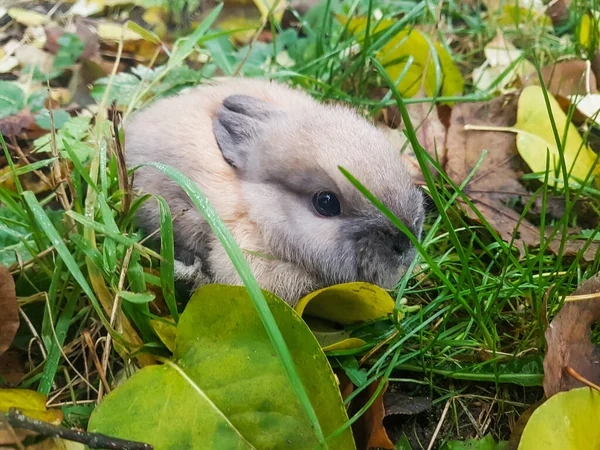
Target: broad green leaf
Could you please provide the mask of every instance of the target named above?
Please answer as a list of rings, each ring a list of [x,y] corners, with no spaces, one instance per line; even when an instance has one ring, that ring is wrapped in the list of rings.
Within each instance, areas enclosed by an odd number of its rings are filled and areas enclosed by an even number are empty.
[[[148,442],[161,449],[196,449],[257,448],[315,449],[318,443],[307,416],[291,387],[282,365],[276,354],[257,312],[244,287],[237,286],[207,285],[197,290],[180,318],[177,331],[174,358],[162,367],[146,367],[108,395],[91,416],[88,430],[122,438]],[[345,408],[331,368],[317,341],[301,318],[282,299],[263,291],[269,307],[287,344],[325,436],[333,432],[347,421]],[[328,443],[330,449],[355,449],[351,429],[347,429]],[[156,426],[167,421],[169,426]]]
[[[393,313],[395,303],[391,296],[383,289],[375,285],[362,282],[352,282],[327,287],[317,290],[300,299],[295,308],[296,312],[302,316],[307,315],[332,321],[340,324],[347,325],[379,319]]]
[[[83,41],[74,33],[64,33],[58,38],[57,42],[60,46],[53,63],[53,69],[57,70],[61,70],[69,68],[74,64],[84,51],[85,45]]]
[[[443,46],[436,41],[432,44],[436,55],[431,53],[432,49],[425,34],[415,29],[406,29],[398,32],[377,52],[376,58],[384,67],[390,78],[395,82],[403,74],[397,85],[398,91],[405,97],[415,96],[423,83],[426,94],[431,97],[437,94],[441,96],[455,96],[463,94],[464,80],[458,69],[454,63],[451,56]],[[355,35],[359,35],[359,40],[363,42],[367,24],[367,18],[363,17],[351,18],[347,29]],[[372,20],[371,34],[382,32],[393,25],[395,21],[388,19],[378,21]],[[438,58],[442,78],[438,80],[434,55]],[[345,17],[339,15],[337,19],[344,24],[349,20]],[[442,88],[439,93],[435,92],[438,85]]]
[[[0,389],[0,413],[4,413],[8,412],[10,408],[15,408],[19,410],[25,415],[32,418],[57,425],[61,423],[63,419],[63,415],[60,410],[52,409],[50,410],[46,409],[47,396],[36,391],[21,389]]]
[[[107,101],[109,103],[116,101],[118,106],[127,106],[132,101],[138,90],[141,82],[140,79],[131,73],[121,72],[113,77]],[[106,77],[96,81],[91,91],[91,96],[99,103],[102,99],[110,79],[110,77]]]
[[[62,110],[52,110],[53,117],[54,127],[57,130],[61,128],[69,121],[71,117],[67,111],[60,109]],[[44,129],[49,130],[51,129],[51,125],[50,114],[49,110],[44,108],[39,113],[35,118],[37,125]]]
[[[600,413],[600,393],[588,387],[583,387],[555,394],[533,412],[522,434],[518,450],[569,450],[592,449],[600,448],[600,427],[598,426]]]
[[[0,118],[2,118],[17,114],[19,112],[24,108],[26,101],[24,92],[17,84],[9,81],[0,80]]]

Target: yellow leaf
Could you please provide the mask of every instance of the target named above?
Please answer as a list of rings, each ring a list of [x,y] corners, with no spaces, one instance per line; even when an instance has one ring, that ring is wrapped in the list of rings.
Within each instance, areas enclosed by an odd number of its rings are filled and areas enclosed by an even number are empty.
[[[544,28],[548,28],[552,27],[551,19],[547,16],[543,10],[535,10],[534,8],[530,8],[514,5],[504,5],[501,10],[498,20],[498,25],[519,27],[520,26],[536,26]]]
[[[123,41],[133,41],[142,39],[142,36],[141,36],[133,30],[129,29],[122,24],[111,22],[100,22],[97,27],[97,34],[99,38],[105,41],[119,41],[123,38]]]
[[[580,24],[579,29],[579,34],[578,39],[581,46],[585,47],[589,47],[598,41],[600,32],[599,25],[599,19],[600,14],[596,13],[596,14],[587,13],[587,14],[582,15]]]
[[[548,149],[550,156],[550,179],[554,176],[555,170],[560,167],[560,154],[555,139],[549,115],[547,111],[542,88],[538,86],[528,86],[522,92],[518,102],[517,123],[512,127],[517,133],[517,147],[521,156],[533,172],[544,172],[546,168],[546,152]],[[568,125],[567,143],[563,143],[565,163],[571,175],[581,180],[585,179],[591,170],[597,156],[589,147],[585,145],[575,126],[571,122],[567,123],[567,117],[554,97],[548,93],[552,113],[560,136],[564,136],[564,130]],[[555,184],[552,180],[548,180],[551,185]],[[558,178],[562,178],[563,174],[559,173]],[[599,170],[597,165],[595,173]]]
[[[7,413],[11,407],[19,410],[26,416],[46,422],[58,425],[63,421],[64,417],[62,411],[53,409],[49,410],[46,407],[47,396],[36,391],[21,389],[0,389],[0,413]]]
[[[49,17],[43,14],[34,11],[18,8],[10,8],[8,11],[8,15],[16,21],[26,26],[31,27],[37,26],[44,25],[50,21]]]
[[[309,294],[302,298],[295,307],[296,312],[301,316],[305,315],[327,320],[340,324],[346,325],[378,319],[393,313],[395,303],[389,294],[379,286],[361,282],[351,282],[332,286],[320,289]]]
[[[142,17],[145,22],[152,27],[153,31],[158,37],[163,38],[167,35],[168,30],[166,24],[168,20],[168,11],[165,7],[157,6],[153,6],[148,8],[147,8]]]
[[[383,65],[390,78],[395,82],[404,73],[397,85],[400,94],[407,98],[415,95],[423,84],[425,92],[428,96],[434,96],[439,82],[441,89],[438,95],[445,96],[454,96],[461,95],[464,87],[464,79],[455,65],[451,56],[442,45],[437,42],[433,42],[434,56],[430,43],[425,34],[415,29],[409,30],[404,29],[395,34],[381,49],[376,55],[377,60]],[[359,36],[366,31],[367,19],[363,17],[353,18],[348,22],[348,18],[344,16],[337,16],[339,21],[348,25],[348,30],[353,34],[359,37],[359,42],[364,42],[364,36]],[[378,22],[373,20],[370,35],[382,31],[393,25],[394,21],[389,19],[385,19]],[[434,55],[438,58],[441,75],[441,80],[438,80]],[[409,57],[414,58],[407,69]]]
[[[253,0],[255,4],[259,10],[261,14],[261,18],[263,21],[267,19],[271,9],[272,16],[277,20],[275,21],[280,22],[287,6],[287,0]]]
[[[348,350],[358,348],[366,344],[364,340],[357,338],[350,338],[322,347],[322,350],[326,352],[327,351],[342,350]]]
[[[174,352],[176,336],[177,329],[175,323],[168,324],[161,320],[151,319],[150,324],[152,328],[156,333],[165,346],[172,352]],[[166,320],[171,321],[173,319],[169,316],[162,318]]]
[[[235,16],[233,15],[220,21],[219,22],[219,28],[225,31],[231,31],[230,36],[232,39],[242,45],[248,44],[252,39],[256,32],[256,29],[261,26],[261,19],[242,16]],[[241,31],[234,31],[239,30]]]

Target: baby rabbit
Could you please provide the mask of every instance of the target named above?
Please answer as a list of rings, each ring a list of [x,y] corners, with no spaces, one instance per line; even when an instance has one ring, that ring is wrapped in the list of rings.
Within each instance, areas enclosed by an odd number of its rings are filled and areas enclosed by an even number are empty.
[[[424,216],[424,198],[420,190],[414,186],[399,153],[376,127],[348,108],[321,104],[305,93],[274,82],[256,79],[231,78],[212,84],[205,84],[175,96],[158,100],[137,114],[125,126],[125,144],[127,164],[130,168],[145,162],[162,162],[179,170],[195,182],[214,207],[240,247],[246,251],[247,260],[261,288],[271,291],[293,306],[304,295],[320,287],[352,281],[367,281],[388,289],[394,286],[415,256],[415,250],[409,239],[373,206],[339,171],[338,166],[345,168],[361,182],[420,238]],[[205,283],[242,284],[224,249],[206,222],[180,187],[154,168],[144,167],[134,173],[134,190],[162,196],[167,201],[174,217],[176,275],[198,287]],[[148,234],[160,227],[156,201],[149,199],[138,211],[139,226]]]

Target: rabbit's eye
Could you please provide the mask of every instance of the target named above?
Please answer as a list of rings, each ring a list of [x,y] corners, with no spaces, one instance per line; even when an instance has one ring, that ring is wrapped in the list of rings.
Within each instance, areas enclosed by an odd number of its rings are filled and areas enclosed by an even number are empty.
[[[315,209],[320,215],[328,217],[335,216],[339,215],[341,211],[340,203],[336,195],[330,192],[319,192],[314,195],[312,199],[313,205]]]

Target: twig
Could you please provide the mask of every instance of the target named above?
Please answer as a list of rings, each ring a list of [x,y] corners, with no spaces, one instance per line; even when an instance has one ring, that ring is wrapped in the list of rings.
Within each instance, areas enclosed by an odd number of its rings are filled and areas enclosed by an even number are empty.
[[[438,435],[445,419],[447,413],[449,409],[450,405],[452,399],[448,399],[445,406],[439,421],[436,427],[432,436],[429,444],[427,448],[427,450],[431,450]]]
[[[600,386],[599,386],[588,380],[575,371],[572,367],[568,366],[563,369],[569,374],[569,375],[587,386],[599,392],[600,392]]]
[[[24,415],[18,410],[12,408],[4,415],[4,419],[11,427],[30,430],[44,436],[52,437],[56,437],[85,444],[88,448],[97,449],[126,450],[152,450],[154,446],[144,443],[115,438],[99,433],[91,433],[72,429],[44,422],[37,419],[30,418]]]

